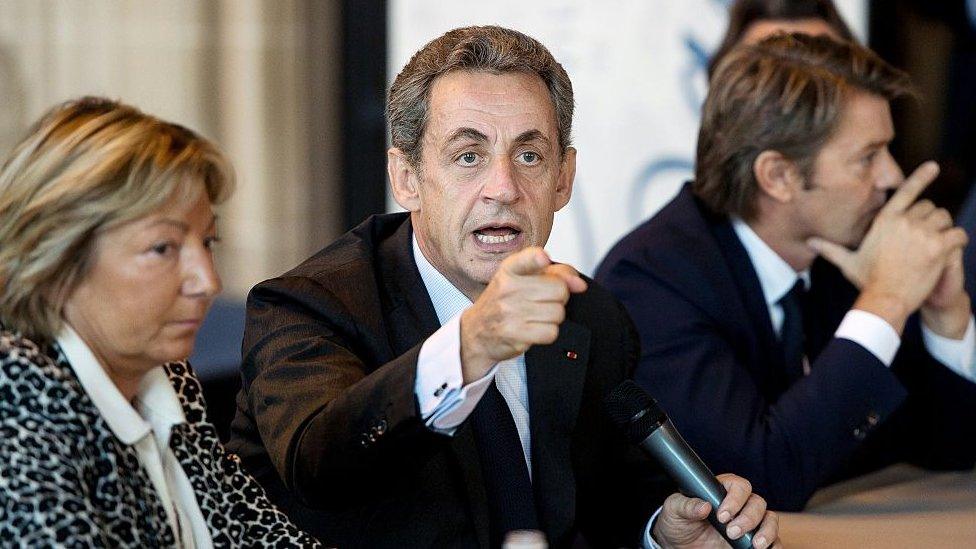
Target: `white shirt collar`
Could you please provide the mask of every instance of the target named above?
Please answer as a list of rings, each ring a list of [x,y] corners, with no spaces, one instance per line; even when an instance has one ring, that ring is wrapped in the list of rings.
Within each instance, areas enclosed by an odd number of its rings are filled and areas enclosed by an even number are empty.
[[[162,367],[155,368],[146,374],[140,383],[135,400],[140,412],[128,402],[110,378],[92,351],[77,333],[66,323],[56,340],[84,389],[117,438],[126,445],[133,445],[152,431],[156,436],[161,448],[167,447],[171,425],[185,422],[185,417],[177,395]]]
[[[431,299],[441,325],[443,325],[452,318],[463,311],[473,303],[427,260],[419,246],[416,236],[412,235],[412,242],[413,256],[424,284]]]
[[[746,222],[739,218],[732,218],[732,224],[733,228],[744,247],[758,276],[767,306],[771,307],[778,304],[779,300],[792,289],[798,279],[802,279],[806,288],[810,286],[810,274],[808,269],[798,273],[764,241]]]

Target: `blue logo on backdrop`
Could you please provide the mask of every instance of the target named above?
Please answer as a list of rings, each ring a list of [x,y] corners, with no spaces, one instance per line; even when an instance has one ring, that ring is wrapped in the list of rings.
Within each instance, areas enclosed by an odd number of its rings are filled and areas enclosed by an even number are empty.
[[[693,170],[693,159],[685,157],[661,156],[650,160],[640,172],[631,188],[628,217],[631,223],[636,224],[642,221],[645,214],[643,210],[646,195],[660,176],[670,174],[687,174]],[[687,62],[680,81],[686,106],[690,112],[697,116],[702,102],[704,99],[695,86],[696,77],[707,70],[709,55],[704,45],[697,39],[688,33],[683,38],[687,55]]]

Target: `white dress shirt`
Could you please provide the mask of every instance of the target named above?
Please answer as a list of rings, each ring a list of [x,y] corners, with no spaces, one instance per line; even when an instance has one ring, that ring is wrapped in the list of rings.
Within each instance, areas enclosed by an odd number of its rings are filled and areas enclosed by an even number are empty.
[[[744,247],[758,276],[774,330],[779,336],[784,320],[784,311],[779,302],[792,288],[798,279],[802,279],[808,288],[810,283],[809,269],[798,273],[760,238],[747,223],[735,217],[732,221],[733,228]],[[900,337],[891,325],[877,315],[853,308],[847,313],[835,332],[835,337],[848,339],[862,346],[874,355],[884,364],[890,367],[901,343]],[[971,315],[965,335],[960,341],[939,336],[922,324],[923,341],[929,353],[941,363],[968,380],[976,382],[976,367],[973,363],[973,358],[976,353],[976,326]]]
[[[135,448],[139,460],[151,481],[167,514],[167,518],[179,546],[189,549],[204,549],[213,547],[211,535],[198,504],[192,485],[169,446],[172,427],[186,421],[178,396],[161,366],[149,371],[140,382],[137,394],[130,404],[109,377],[89,347],[71,327],[66,324],[56,340],[86,392],[119,441]]]
[[[412,239],[413,255],[420,274],[432,302],[441,327],[424,342],[419,353],[415,389],[422,418],[430,429],[452,436],[456,429],[473,411],[493,379],[510,410],[517,429],[530,477],[532,469],[527,386],[524,354],[498,363],[482,378],[463,386],[460,351],[460,315],[473,303],[434,268],[423,254],[414,235]],[[660,548],[650,536],[650,529],[660,509],[652,517],[645,530],[644,547],[650,549]]]

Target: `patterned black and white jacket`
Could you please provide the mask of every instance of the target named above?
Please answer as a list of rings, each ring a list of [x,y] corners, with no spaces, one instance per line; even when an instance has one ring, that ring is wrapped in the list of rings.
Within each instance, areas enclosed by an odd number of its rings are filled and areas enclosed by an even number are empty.
[[[41,348],[28,339],[7,331],[0,331],[0,544],[33,547],[171,547],[176,544],[165,511],[145,470],[140,465],[135,448],[119,442],[82,386],[57,344]],[[215,428],[207,421],[200,384],[186,363],[172,363],[164,366],[184,409],[187,423],[174,425],[169,444],[192,485],[215,547],[316,547],[320,544],[297,528],[269,502],[259,484],[242,470],[237,458],[223,449]]]

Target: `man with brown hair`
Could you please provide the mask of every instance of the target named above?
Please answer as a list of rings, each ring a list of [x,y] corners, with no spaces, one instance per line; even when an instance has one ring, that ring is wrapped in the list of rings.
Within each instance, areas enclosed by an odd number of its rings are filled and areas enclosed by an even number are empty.
[[[961,252],[967,238],[945,211],[917,197],[937,175],[937,166],[927,162],[906,179],[887,150],[894,133],[888,102],[908,92],[907,77],[861,46],[797,34],[782,35],[733,50],[717,67],[703,110],[695,177],[666,208],[615,245],[595,277],[624,303],[640,331],[643,354],[635,376],[669,411],[677,426],[710,466],[746,476],[775,509],[800,510],[818,486],[902,460],[937,468],[972,468],[976,452],[976,377],[972,359],[976,343],[969,297],[963,288]]]
[[[469,27],[449,32],[424,46],[398,75],[390,91],[388,108],[393,146],[388,153],[388,170],[394,196],[409,213],[375,216],[285,275],[259,284],[250,294],[243,352],[243,386],[231,445],[281,502],[292,496],[321,510],[317,512],[286,504],[295,520],[330,544],[346,547],[498,547],[507,531],[541,529],[552,547],[570,546],[581,536],[595,547],[651,545],[649,517],[665,501],[652,535],[669,546],[719,546],[725,543],[705,520],[707,504],[672,492],[674,486],[616,430],[602,410],[603,397],[631,374],[638,352],[634,330],[621,305],[566,265],[554,264],[543,250],[556,212],[569,202],[575,170],[575,150],[570,145],[573,98],[568,75],[541,43],[516,31],[495,27]],[[759,548],[776,542],[776,519],[743,478],[721,476],[729,491],[717,514],[734,538],[764,522],[753,539]]]

